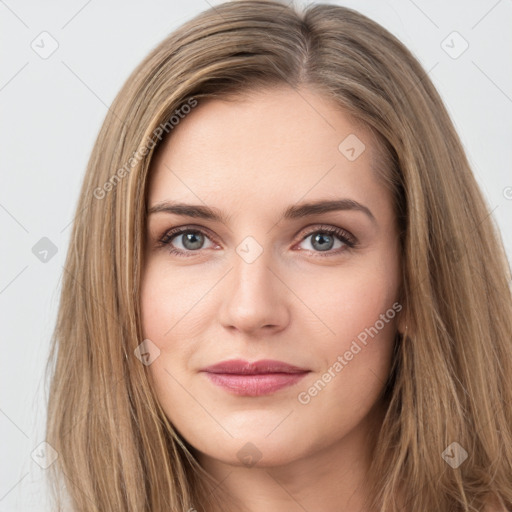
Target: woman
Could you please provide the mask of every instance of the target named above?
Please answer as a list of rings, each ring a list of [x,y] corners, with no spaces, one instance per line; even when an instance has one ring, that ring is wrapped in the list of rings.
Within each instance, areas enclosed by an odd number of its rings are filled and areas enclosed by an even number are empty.
[[[52,376],[47,440],[59,453],[54,480],[63,479],[72,510],[184,510],[453,511],[509,510],[512,506],[512,304],[506,255],[451,121],[435,88],[411,53],[385,29],[352,9],[314,4],[301,13],[274,1],[238,1],[213,7],[182,26],[149,54],[128,79],[108,113],[89,162],[71,238],[52,353]]]

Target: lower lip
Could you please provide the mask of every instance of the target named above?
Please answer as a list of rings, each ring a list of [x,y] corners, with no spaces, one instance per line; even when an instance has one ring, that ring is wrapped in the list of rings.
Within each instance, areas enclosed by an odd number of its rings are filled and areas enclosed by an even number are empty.
[[[220,374],[205,372],[212,383],[227,390],[237,395],[250,396],[261,396],[273,393],[285,387],[291,386],[301,380],[308,372],[296,373],[275,373],[246,375],[238,374]]]

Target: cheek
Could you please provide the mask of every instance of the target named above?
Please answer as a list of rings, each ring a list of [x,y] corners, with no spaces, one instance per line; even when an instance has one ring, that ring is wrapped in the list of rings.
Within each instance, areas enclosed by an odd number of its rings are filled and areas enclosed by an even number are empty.
[[[154,339],[157,344],[174,337],[179,333],[184,336],[191,336],[194,324],[191,319],[195,318],[196,311],[209,302],[206,296],[210,284],[200,272],[184,272],[179,269],[170,267],[155,257],[154,261],[150,262],[145,270],[141,286],[141,305],[142,325],[144,336],[150,339]]]
[[[190,357],[194,350],[195,323],[191,321],[198,310],[194,306],[205,292],[197,288],[200,284],[196,278],[186,280],[180,271],[170,268],[163,262],[155,258],[146,266],[141,284],[140,303],[143,338],[150,340],[158,349],[158,355],[147,368],[148,375],[157,397],[171,421],[179,419],[182,411],[188,411],[190,398],[179,383],[185,383]]]
[[[302,404],[310,404],[306,409],[318,409],[319,414],[338,409],[341,403],[353,412],[357,410],[365,411],[378,396],[389,374],[398,316],[403,306],[397,302],[398,280],[398,271],[393,266],[384,264],[374,264],[373,269],[367,268],[365,272],[359,271],[345,272],[336,279],[316,280],[316,287],[309,288],[316,291],[309,296],[309,304],[312,310],[317,311],[322,322],[327,328],[324,335],[315,341],[315,358],[321,358],[322,364],[318,371],[301,389],[304,394],[298,402]]]
[[[330,272],[320,275],[301,277],[294,287],[298,295],[304,298],[304,302],[308,307],[324,325],[325,341],[321,344],[330,352],[338,350],[345,344],[377,323],[377,329],[385,334],[394,330],[395,318],[401,306],[391,308],[397,299],[398,285],[398,273],[393,267],[378,263],[373,265],[368,265],[364,268],[334,269]],[[296,314],[296,318],[300,323],[302,317]],[[303,318],[310,318],[309,314]],[[382,320],[381,315],[385,316]]]

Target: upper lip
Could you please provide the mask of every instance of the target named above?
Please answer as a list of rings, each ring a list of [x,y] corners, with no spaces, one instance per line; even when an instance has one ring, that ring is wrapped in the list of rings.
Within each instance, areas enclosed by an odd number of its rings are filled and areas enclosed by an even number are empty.
[[[280,361],[274,360],[261,360],[252,362],[236,359],[228,360],[203,368],[201,371],[220,374],[243,374],[248,375],[276,373],[301,373],[308,372],[309,370]]]

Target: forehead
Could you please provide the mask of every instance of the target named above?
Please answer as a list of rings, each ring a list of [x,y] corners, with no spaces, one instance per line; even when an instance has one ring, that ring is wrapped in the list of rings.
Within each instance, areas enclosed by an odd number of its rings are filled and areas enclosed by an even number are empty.
[[[221,208],[229,206],[254,212],[267,206],[269,202],[279,204],[309,199],[345,196],[364,203],[385,203],[390,199],[376,178],[374,171],[378,150],[371,132],[345,114],[335,103],[321,95],[306,89],[296,90],[286,87],[254,92],[235,100],[209,99],[201,101],[174,129],[160,147],[151,164],[149,195],[149,204],[171,199],[197,203],[198,199]]]

